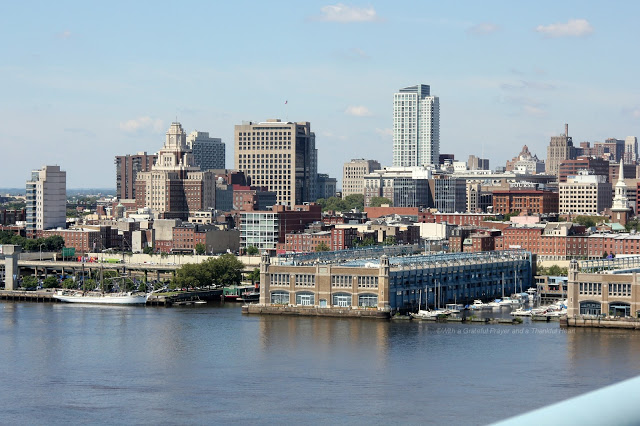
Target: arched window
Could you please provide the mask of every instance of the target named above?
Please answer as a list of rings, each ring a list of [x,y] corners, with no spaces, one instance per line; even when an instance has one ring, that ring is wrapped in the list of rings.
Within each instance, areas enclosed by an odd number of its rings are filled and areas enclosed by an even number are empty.
[[[314,305],[314,301],[315,297],[314,293],[308,292],[298,292],[300,293],[296,293],[296,305],[306,306],[310,306]]]
[[[275,291],[271,293],[271,304],[289,304],[290,297],[288,292],[282,291]]]
[[[630,316],[630,304],[623,302],[610,302],[609,307],[609,315],[617,317],[626,317]]]
[[[361,307],[376,307],[378,303],[378,296],[374,294],[362,294],[358,296],[358,305]]]
[[[583,315],[601,315],[601,304],[598,302],[591,302],[588,301],[584,302],[580,302],[580,314]]]
[[[352,301],[352,295],[348,293],[334,293],[332,299],[332,305],[334,306],[343,307],[347,307],[351,305]]]

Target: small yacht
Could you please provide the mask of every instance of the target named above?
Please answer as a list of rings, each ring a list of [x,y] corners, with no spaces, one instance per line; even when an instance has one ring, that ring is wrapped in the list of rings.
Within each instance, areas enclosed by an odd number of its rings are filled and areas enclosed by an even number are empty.
[[[464,306],[463,305],[454,303],[455,304],[446,304],[445,309],[447,311],[452,314],[457,314],[461,312],[464,308]]]
[[[479,299],[475,299],[477,300],[474,300],[473,304],[469,306],[471,308],[469,309],[477,310],[484,309],[488,309],[491,307],[487,306],[489,305],[484,303]]]
[[[520,303],[519,301],[510,297],[504,297],[499,303],[501,307],[508,307],[516,305],[519,305]]]
[[[519,308],[515,310],[514,309],[511,313],[510,311],[510,315],[515,316],[532,316],[532,310],[530,309]]]
[[[494,301],[487,303],[487,307],[488,306],[493,309],[495,309],[500,308],[501,304],[500,306],[501,299],[495,299]]]

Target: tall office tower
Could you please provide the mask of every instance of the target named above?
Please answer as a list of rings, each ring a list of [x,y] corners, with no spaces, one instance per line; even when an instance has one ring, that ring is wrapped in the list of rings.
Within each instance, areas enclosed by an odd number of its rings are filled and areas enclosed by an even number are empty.
[[[310,122],[283,122],[278,119],[270,119],[265,122],[256,123],[248,122],[235,126],[234,148],[235,166],[238,170],[244,171],[247,177],[251,179],[251,185],[267,187],[269,191],[276,191],[278,204],[289,206],[300,205],[306,202],[316,202],[317,176],[317,150],[315,146],[315,134],[310,131]]]
[[[568,124],[565,124],[565,133],[559,136],[555,136],[551,137],[550,144],[547,149],[546,174],[558,175],[559,167],[560,163],[566,160],[572,160],[576,158],[576,149],[573,145],[572,138],[568,136]]]
[[[210,137],[208,132],[193,131],[188,135],[186,140],[188,148],[192,151],[195,160],[195,164],[200,167],[201,170],[225,169],[225,145],[220,138],[214,138]]]
[[[186,135],[180,123],[173,122],[166,134],[165,144],[159,152],[157,161],[150,171],[139,172],[135,184],[136,208],[150,207],[157,219],[177,219],[188,220],[189,212],[200,211],[215,207],[215,182],[213,172],[200,170],[195,164],[193,155],[186,143]]]
[[[33,235],[34,231],[41,230],[50,229],[59,227],[66,228],[66,172],[60,170],[60,166],[45,166],[41,169],[32,171],[31,180],[26,182],[26,227],[27,233]]]
[[[628,164],[635,164],[638,156],[638,147],[637,138],[634,136],[626,136],[624,146],[625,146],[624,155],[624,162]]]
[[[439,125],[440,121],[439,98],[430,95],[430,86],[421,84],[415,86],[407,87],[394,94],[393,141],[393,166],[426,166],[439,163],[440,143]]]
[[[343,167],[342,198],[354,194],[364,194],[364,177],[376,170],[381,170],[381,166],[379,162],[375,160],[357,159],[353,159],[348,163],[344,163]]]
[[[157,159],[157,155],[153,154],[149,155],[145,152],[140,152],[134,155],[115,156],[116,174],[116,181],[117,197],[120,199],[135,199],[135,184],[138,172],[145,171],[150,171]]]

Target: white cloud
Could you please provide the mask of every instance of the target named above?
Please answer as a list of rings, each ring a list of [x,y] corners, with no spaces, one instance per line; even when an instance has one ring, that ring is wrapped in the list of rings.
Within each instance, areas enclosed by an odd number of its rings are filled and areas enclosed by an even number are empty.
[[[385,128],[383,129],[377,128],[376,127],[375,132],[381,136],[386,137],[391,137],[393,134],[393,130],[390,128]]]
[[[345,114],[353,116],[363,117],[367,116],[371,116],[373,114],[364,106],[348,106],[346,110],[345,109]]]
[[[68,30],[66,30],[56,34],[56,37],[62,39],[67,39],[71,37],[72,35],[72,33]]]
[[[145,116],[126,121],[119,124],[120,129],[126,132],[130,132],[131,133],[141,131],[152,131],[158,133],[163,131],[164,126],[162,120],[158,119],[154,119],[148,116]]]
[[[348,23],[357,22],[370,22],[379,20],[376,12],[373,7],[363,8],[349,6],[341,3],[333,5],[328,5],[321,8],[322,15],[317,20],[328,22]]]
[[[473,26],[468,29],[467,33],[475,35],[486,35],[491,34],[499,30],[500,28],[498,25],[486,22],[487,23],[481,23]]]
[[[536,27],[536,31],[543,34],[548,37],[581,37],[593,33],[594,29],[588,21],[584,19],[571,19],[566,23],[558,23],[547,25],[540,25]]]

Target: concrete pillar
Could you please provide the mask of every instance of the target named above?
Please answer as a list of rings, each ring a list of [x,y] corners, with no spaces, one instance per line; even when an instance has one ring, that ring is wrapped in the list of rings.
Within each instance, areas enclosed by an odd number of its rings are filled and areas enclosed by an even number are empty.
[[[14,290],[18,288],[19,269],[18,264],[18,259],[21,252],[21,246],[15,245],[0,245],[0,252],[5,255],[5,290]]]

